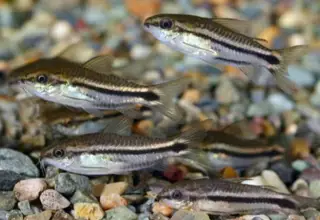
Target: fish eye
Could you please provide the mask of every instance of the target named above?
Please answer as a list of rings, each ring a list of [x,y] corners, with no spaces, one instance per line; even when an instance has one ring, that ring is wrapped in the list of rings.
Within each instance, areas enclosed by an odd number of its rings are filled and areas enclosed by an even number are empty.
[[[37,76],[37,82],[44,84],[45,83],[49,80],[48,79],[46,75],[41,75]]]
[[[162,19],[160,22],[160,27],[163,29],[170,29],[173,25],[173,24],[172,20],[168,19]]]
[[[173,191],[171,195],[172,199],[178,200],[182,198],[182,192],[178,190],[174,190],[176,191]]]
[[[55,149],[53,152],[54,157],[59,158],[63,157],[65,153],[63,149]]]

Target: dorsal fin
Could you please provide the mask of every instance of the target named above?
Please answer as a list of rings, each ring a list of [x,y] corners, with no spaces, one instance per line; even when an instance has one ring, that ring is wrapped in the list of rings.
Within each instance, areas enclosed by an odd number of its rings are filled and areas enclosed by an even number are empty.
[[[83,66],[83,67],[100,73],[107,74],[111,71],[113,63],[113,57],[108,55],[101,55],[92,58],[84,63]]]
[[[213,21],[230,29],[241,34],[251,37],[252,33],[252,25],[253,27],[252,21],[248,21],[235,19],[229,18],[214,18]],[[267,40],[259,38],[252,37],[252,39],[260,43],[267,43]]]
[[[67,46],[66,48],[56,55],[56,57],[58,57],[68,59],[71,57],[72,57],[79,53],[82,49],[87,47],[85,43],[82,41],[78,41],[80,42],[73,43]]]

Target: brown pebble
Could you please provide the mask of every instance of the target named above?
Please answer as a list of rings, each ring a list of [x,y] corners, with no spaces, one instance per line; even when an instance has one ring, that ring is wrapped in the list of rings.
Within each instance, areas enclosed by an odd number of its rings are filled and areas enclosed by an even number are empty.
[[[50,220],[72,220],[74,219],[71,215],[67,213],[62,210],[58,210],[54,215],[52,219]]]
[[[263,132],[266,137],[270,137],[275,136],[276,132],[275,128],[274,127],[270,121],[266,120],[265,119],[262,123],[262,126]]]
[[[302,138],[296,138],[292,141],[291,146],[291,154],[294,159],[300,159],[307,158],[310,154],[310,150],[309,145],[307,140]]]
[[[147,136],[153,128],[154,126],[153,122],[150,120],[141,120],[134,124],[133,128],[133,132],[137,134],[143,135]]]
[[[24,218],[24,220],[50,220],[50,219],[52,215],[52,211],[51,210],[47,210],[33,215],[29,215]]]
[[[222,177],[225,178],[237,178],[238,176],[238,172],[237,174],[236,170],[231,167],[225,167],[222,171]]]
[[[95,197],[100,197],[103,191],[105,184],[101,183],[97,183],[99,184],[94,184],[92,190],[92,192]]]
[[[57,210],[67,208],[70,204],[70,203],[66,198],[56,191],[52,189],[47,189],[49,190],[45,190],[40,196],[40,200],[42,205],[44,209],[53,210]]]
[[[23,201],[26,200],[31,201],[36,200],[39,196],[39,194],[47,188],[47,186],[46,182],[42,179],[38,178],[34,178],[34,179],[21,180],[14,186],[14,190],[15,196],[19,201]]]
[[[100,199],[100,203],[103,209],[106,210],[112,209],[121,206],[127,206],[128,204],[127,200],[119,195],[120,194],[111,194],[109,195],[101,195]]]
[[[104,216],[104,212],[98,203],[76,203],[75,205],[74,203],[75,218],[78,219],[82,218],[88,220],[99,220],[103,218]]]
[[[156,214],[159,213],[160,213],[165,216],[169,216],[173,213],[173,209],[165,204],[163,203],[155,202],[157,203],[154,203],[152,210],[152,212]]]
[[[183,95],[182,98],[182,99],[187,101],[193,104],[195,104],[199,102],[201,97],[201,94],[199,90],[193,88],[186,90]]]
[[[125,3],[127,8],[130,13],[138,17],[143,20],[147,17],[158,13],[161,7],[161,0],[125,0]]]

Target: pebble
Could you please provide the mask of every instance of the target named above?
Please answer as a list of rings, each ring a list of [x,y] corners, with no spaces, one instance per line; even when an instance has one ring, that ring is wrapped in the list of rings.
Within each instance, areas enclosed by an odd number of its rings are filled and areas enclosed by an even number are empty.
[[[70,204],[70,202],[58,192],[52,189],[47,189],[49,190],[45,190],[40,196],[40,200],[42,205],[44,209],[51,210],[57,210],[67,208]]]
[[[55,177],[55,190],[59,192],[60,193],[67,195],[72,195],[77,189],[86,192],[90,192],[91,190],[91,185],[88,177],[75,174],[67,173],[61,173]]]
[[[131,58],[135,60],[142,59],[148,57],[151,53],[151,47],[149,46],[139,44],[135,44],[137,45],[134,45],[130,52],[130,54]]]
[[[39,171],[30,158],[22,153],[19,152],[14,150],[3,148],[4,149],[0,149],[0,170],[12,171],[19,174],[28,176],[33,177],[38,177],[39,175]]]
[[[302,158],[306,158],[310,155],[310,151],[309,144],[307,140],[302,138],[296,138],[292,141],[291,146],[291,151],[292,157],[297,159],[299,158],[304,159]]]
[[[169,216],[173,213],[173,209],[165,204],[163,203],[155,202],[153,205],[152,212],[155,213],[160,213],[164,215],[165,216]]]
[[[74,220],[74,218],[70,215],[62,210],[58,210],[58,212],[57,210],[51,220]]]
[[[104,217],[104,213],[101,207],[96,203],[78,203],[74,204],[74,214],[76,219],[81,218],[88,220],[99,220],[103,218]]]
[[[59,41],[63,41],[67,39],[71,35],[72,31],[72,27],[69,22],[60,20],[62,21],[60,21],[55,22],[53,25],[51,29],[51,36],[54,40]]]
[[[47,211],[43,211],[43,212],[32,215],[29,215],[24,218],[24,220],[50,220],[52,215],[52,211],[50,210],[45,210]]]
[[[272,113],[273,111],[273,107],[266,101],[262,101],[264,102],[256,103],[251,103],[247,111],[247,116],[251,117],[254,116],[266,116]]]
[[[14,192],[12,191],[0,191],[0,210],[5,210],[9,211],[9,210],[13,209],[16,203],[16,198],[15,200]]]
[[[22,201],[27,200],[32,201],[38,198],[40,193],[46,189],[47,188],[47,184],[46,183],[43,179],[37,178],[33,179],[30,179],[22,180],[15,185],[14,187],[14,191],[16,198],[20,201]]]
[[[319,220],[320,212],[320,211],[318,211],[314,209],[308,209],[303,212],[304,217],[308,220]]]
[[[182,99],[186,100],[193,104],[199,103],[201,96],[201,94],[199,90],[193,88],[191,89],[186,90],[182,97]]]
[[[193,220],[210,220],[209,216],[206,213],[202,212],[198,212],[183,210],[178,210],[178,211],[174,213],[174,215],[169,219],[172,220],[180,220],[184,219]]]
[[[239,177],[237,172],[236,171],[236,170],[231,167],[225,167],[222,171],[222,177],[225,178],[235,178]]]
[[[23,214],[24,215],[30,215],[35,214],[40,212],[40,209],[39,208],[35,206],[30,204],[30,201],[26,200],[24,201],[22,201],[18,202],[18,207]]]
[[[87,192],[83,192],[79,190],[78,189],[70,199],[70,201],[72,204],[79,203],[98,203],[97,199],[92,195],[88,194]]]
[[[292,163],[292,167],[299,172],[302,172],[306,169],[310,167],[308,163],[306,161],[302,160],[296,160]]]
[[[295,173],[294,169],[285,162],[281,161],[276,163],[275,163],[269,168],[274,171],[275,171],[284,183],[291,183],[293,182],[294,174]]]
[[[134,220],[138,219],[138,218],[137,214],[132,211],[125,206],[122,206],[109,210],[104,213],[106,213],[106,217],[103,219],[110,220],[119,220],[123,219],[130,220]]]
[[[12,210],[8,213],[7,218],[9,220],[23,220],[23,213],[22,215],[21,211],[17,210],[13,209],[15,210]]]
[[[274,171],[270,170],[264,170],[261,175],[263,178],[267,186],[268,185],[275,187],[275,191],[288,194],[290,193],[286,186],[281,180],[279,177]]]
[[[288,78],[295,82],[298,85],[303,87],[312,86],[315,82],[315,78],[313,74],[309,71],[301,66],[295,65],[289,65],[288,70]]]
[[[110,195],[102,196],[100,197],[100,201],[101,207],[105,210],[107,210],[115,208],[120,206],[124,206],[128,205],[128,204],[127,200],[118,194],[108,194]]]
[[[127,8],[130,13],[138,17],[143,20],[144,19],[147,17],[158,13],[160,9],[161,5],[161,0],[125,0],[125,3]]]
[[[278,93],[274,93],[270,95],[269,96],[267,99],[271,106],[273,106],[273,113],[278,113],[278,114],[283,112],[286,111],[292,110],[294,108],[294,104],[293,101],[289,100],[284,94]]]
[[[320,180],[315,180],[311,181],[309,185],[309,189],[311,193],[311,196],[314,198],[319,198],[320,196]]]
[[[0,190],[7,191],[8,191],[12,190],[15,184],[24,178],[23,176],[16,173],[12,171],[0,170]]]
[[[230,104],[236,102],[238,102],[240,98],[239,91],[237,91],[237,90],[231,81],[232,80],[230,80],[226,78],[222,78],[216,90],[215,97],[218,102],[224,104]]]
[[[295,195],[303,196],[306,197],[310,197],[310,193],[308,184],[305,180],[301,179],[297,179],[292,185],[291,187],[292,193],[293,191]]]

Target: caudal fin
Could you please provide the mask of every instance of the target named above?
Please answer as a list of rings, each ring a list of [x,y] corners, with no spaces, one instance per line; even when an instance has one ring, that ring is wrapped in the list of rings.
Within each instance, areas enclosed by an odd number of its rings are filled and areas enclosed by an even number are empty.
[[[173,99],[186,89],[190,81],[188,78],[182,78],[180,79],[156,85],[155,86],[153,91],[160,97],[159,103],[152,108],[154,108],[159,111],[166,116],[172,119],[177,121],[181,120],[181,114],[179,114],[179,111],[177,106]]]
[[[280,54],[282,60],[281,61],[279,66],[271,70],[270,70],[273,74],[277,82],[277,83],[282,90],[288,93],[296,92],[298,90],[298,86],[293,81],[288,78],[287,69],[289,64],[293,61],[302,56],[308,51],[309,47],[306,45],[297,45],[299,46],[295,46],[287,48],[276,50],[274,51],[279,54]]]
[[[212,126],[213,122],[213,120],[209,119],[202,121],[193,126],[182,133],[176,138],[177,142],[182,144],[186,144],[190,147],[192,148],[196,148],[199,147],[199,146],[203,140],[207,135],[207,133],[208,129]]]

